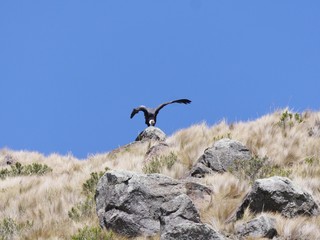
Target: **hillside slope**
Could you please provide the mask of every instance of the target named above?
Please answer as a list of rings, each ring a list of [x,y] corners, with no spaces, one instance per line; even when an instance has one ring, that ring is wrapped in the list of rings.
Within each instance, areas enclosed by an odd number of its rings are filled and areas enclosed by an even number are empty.
[[[16,151],[5,149],[0,150],[0,236],[4,239],[72,239],[80,239],[80,234],[90,234],[103,235],[108,239],[112,235],[114,239],[125,239],[110,232],[102,233],[99,228],[93,199],[94,187],[99,176],[107,169],[122,169],[142,173],[159,172],[168,176],[179,179],[185,176],[204,151],[219,139],[226,137],[240,141],[250,149],[258,159],[264,159],[269,171],[265,175],[278,175],[288,177],[312,195],[319,204],[320,200],[320,112],[313,112],[307,111],[301,114],[284,109],[261,117],[253,121],[233,123],[229,124],[223,121],[213,126],[208,126],[204,123],[195,125],[177,132],[167,138],[166,142],[170,147],[170,151],[162,154],[165,161],[169,160],[171,164],[158,164],[154,161],[145,162],[146,153],[156,142],[149,142],[130,144],[110,152],[90,156],[84,161],[80,161],[71,155],[63,156],[55,154],[44,156],[36,152]],[[200,210],[202,221],[212,225],[216,229],[225,234],[232,235],[234,231],[234,223],[227,224],[226,221],[234,211],[250,188],[253,179],[248,170],[256,170],[245,166],[238,174],[227,173],[214,175],[206,177],[200,180],[214,189],[211,204],[202,206]],[[287,219],[276,214],[272,214],[278,221],[277,232],[286,239],[316,239],[320,234],[320,217],[299,217],[292,219]],[[247,211],[242,222],[252,218],[252,214]],[[17,171],[17,162],[22,164]]]

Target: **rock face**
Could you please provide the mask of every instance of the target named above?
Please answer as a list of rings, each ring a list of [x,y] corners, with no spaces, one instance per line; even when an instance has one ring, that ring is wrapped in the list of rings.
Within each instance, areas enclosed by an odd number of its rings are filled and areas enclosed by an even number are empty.
[[[166,153],[168,153],[170,148],[168,144],[164,142],[161,142],[156,145],[151,147],[146,153],[146,154],[144,162],[148,162],[152,160],[154,158],[158,156],[160,156]]]
[[[197,188],[195,184],[189,184],[186,182],[175,180],[160,174],[153,174],[147,175],[124,171],[112,171],[106,173],[98,182],[96,194],[96,209],[99,220],[101,226],[112,230],[123,235],[134,237],[139,235],[150,236],[159,233],[160,227],[160,206],[165,203],[184,193],[192,197],[193,195],[200,196],[199,191],[204,191],[203,195],[208,194],[206,187],[201,188]]]
[[[183,194],[178,196],[167,202],[163,203],[160,209],[161,213],[160,219],[161,227],[161,240],[185,240],[220,239],[224,239],[224,237],[222,236],[207,225],[201,223],[199,214],[197,210],[191,200],[187,195]]]
[[[237,141],[229,139],[221,139],[214,144],[211,148],[206,149],[203,155],[199,158],[197,162],[192,169],[189,176],[196,177],[204,177],[205,174],[210,174],[216,172],[220,172],[218,173],[224,172],[231,168],[236,160],[250,160],[252,157],[252,155],[248,148],[241,143]]]
[[[263,238],[267,238],[271,239],[277,235],[277,231],[275,227],[276,225],[276,221],[274,218],[270,218],[266,216],[262,215],[260,217],[253,219],[250,221],[237,226],[236,227],[236,232],[239,236],[244,237]]]
[[[264,211],[278,212],[287,217],[294,217],[298,215],[317,215],[319,212],[318,206],[313,199],[311,195],[301,189],[297,186],[292,183],[292,181],[287,178],[281,177],[271,177],[269,178],[256,180],[252,188],[251,192],[248,193],[243,202],[239,208],[236,213],[236,218],[238,219],[242,217],[246,208],[249,207],[251,211],[256,213]]]
[[[138,137],[134,140],[136,141],[151,140],[164,141],[166,138],[166,136],[164,132],[160,129],[156,127],[151,126],[149,127],[148,127],[138,135]]]

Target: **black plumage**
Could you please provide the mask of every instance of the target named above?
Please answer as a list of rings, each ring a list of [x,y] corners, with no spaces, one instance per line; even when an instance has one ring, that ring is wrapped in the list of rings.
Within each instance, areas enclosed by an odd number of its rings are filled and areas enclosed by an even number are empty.
[[[169,104],[176,103],[180,103],[187,104],[191,103],[191,101],[187,99],[180,99],[176,100],[168,102],[161,104],[156,108],[148,108],[144,106],[143,105],[133,109],[130,118],[132,118],[140,111],[144,112],[145,122],[148,126],[153,126],[155,125],[157,120],[157,116],[160,110],[164,107]]]

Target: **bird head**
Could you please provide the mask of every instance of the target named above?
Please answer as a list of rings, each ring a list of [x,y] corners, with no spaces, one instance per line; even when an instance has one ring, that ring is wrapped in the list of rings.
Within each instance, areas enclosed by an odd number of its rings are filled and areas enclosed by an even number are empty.
[[[154,119],[150,119],[152,120],[149,120],[149,124],[152,126],[156,125],[155,124],[155,120]]]

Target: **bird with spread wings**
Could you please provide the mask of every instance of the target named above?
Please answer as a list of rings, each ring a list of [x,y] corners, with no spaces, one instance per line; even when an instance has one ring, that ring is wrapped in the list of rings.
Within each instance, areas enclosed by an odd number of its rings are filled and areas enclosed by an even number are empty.
[[[157,116],[160,110],[164,107],[169,104],[175,103],[179,103],[188,104],[192,102],[188,99],[179,99],[177,100],[176,100],[168,102],[161,104],[156,108],[148,108],[144,106],[143,105],[133,109],[130,118],[132,118],[140,111],[144,112],[145,122],[148,126],[153,126],[155,125],[157,120]]]

